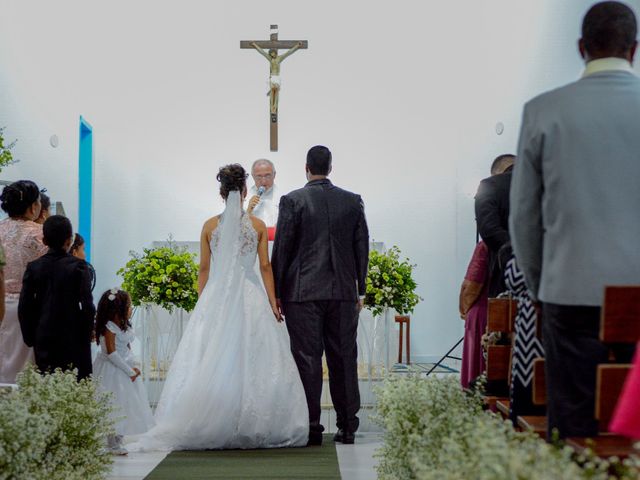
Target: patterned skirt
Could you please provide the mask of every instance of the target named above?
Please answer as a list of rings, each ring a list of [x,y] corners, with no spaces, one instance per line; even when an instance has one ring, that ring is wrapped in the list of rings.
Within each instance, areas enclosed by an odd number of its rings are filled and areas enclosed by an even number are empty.
[[[532,400],[533,374],[533,364],[536,359],[545,357],[542,344],[536,335],[536,313],[535,308],[528,294],[523,275],[516,263],[515,257],[512,257],[507,264],[505,271],[505,283],[510,293],[519,302],[515,322],[515,335],[513,349],[510,391],[510,418],[515,425],[518,416],[527,415],[545,415],[545,406],[534,405]]]

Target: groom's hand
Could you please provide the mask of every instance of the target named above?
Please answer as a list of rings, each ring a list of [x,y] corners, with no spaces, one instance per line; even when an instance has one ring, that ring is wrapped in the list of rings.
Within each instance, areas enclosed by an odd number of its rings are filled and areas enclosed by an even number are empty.
[[[364,307],[364,297],[360,298],[359,299],[357,302],[357,309],[358,313],[360,313]]]
[[[278,311],[279,312],[282,319],[284,319],[285,318],[284,313],[282,307],[282,303],[280,299],[276,299],[276,303]]]

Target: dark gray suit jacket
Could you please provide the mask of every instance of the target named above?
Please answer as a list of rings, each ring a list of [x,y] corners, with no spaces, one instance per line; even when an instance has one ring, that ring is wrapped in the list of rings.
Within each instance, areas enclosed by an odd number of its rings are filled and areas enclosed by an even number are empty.
[[[300,302],[326,300],[354,301],[365,294],[369,244],[368,231],[362,199],[359,195],[340,189],[327,179],[310,182],[304,187],[281,197],[272,261],[277,297],[286,302]]]

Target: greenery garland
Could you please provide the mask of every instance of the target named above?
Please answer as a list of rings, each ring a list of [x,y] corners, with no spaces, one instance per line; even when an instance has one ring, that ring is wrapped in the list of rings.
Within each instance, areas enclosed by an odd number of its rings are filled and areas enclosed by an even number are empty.
[[[188,253],[185,248],[180,248],[170,241],[168,246],[144,249],[142,256],[134,251],[130,252],[131,258],[124,267],[117,272],[123,279],[122,288],[130,294],[134,306],[157,304],[171,312],[175,308],[181,308],[188,312],[194,308],[198,298],[198,267],[194,259],[196,254]]]
[[[365,306],[376,316],[381,314],[385,308],[392,308],[400,315],[412,313],[417,303],[423,299],[415,293],[417,285],[412,275],[415,265],[411,264],[408,259],[400,260],[400,250],[396,245],[383,254],[371,249],[369,256],[369,267],[366,282],[366,289]]]

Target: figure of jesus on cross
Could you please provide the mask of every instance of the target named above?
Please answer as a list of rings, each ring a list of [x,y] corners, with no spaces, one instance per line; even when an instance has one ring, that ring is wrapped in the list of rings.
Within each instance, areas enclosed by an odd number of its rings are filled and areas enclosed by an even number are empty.
[[[255,49],[269,61],[270,67],[269,87],[270,107],[270,151],[278,151],[277,127],[278,125],[278,110],[279,94],[281,85],[280,72],[280,66],[283,61],[299,49],[307,49],[307,41],[282,41],[278,40],[278,25],[271,25],[271,33],[269,41],[240,41],[241,48],[246,49]],[[278,55],[278,49],[288,49],[284,54]]]
[[[297,50],[303,46],[302,42],[298,42],[295,46],[282,55],[278,55],[277,50],[271,49],[267,54],[255,41],[250,44],[270,62],[270,76],[269,80],[270,90],[268,94],[270,97],[270,113],[277,115],[277,111],[280,85],[281,85],[280,74],[280,63]]]

